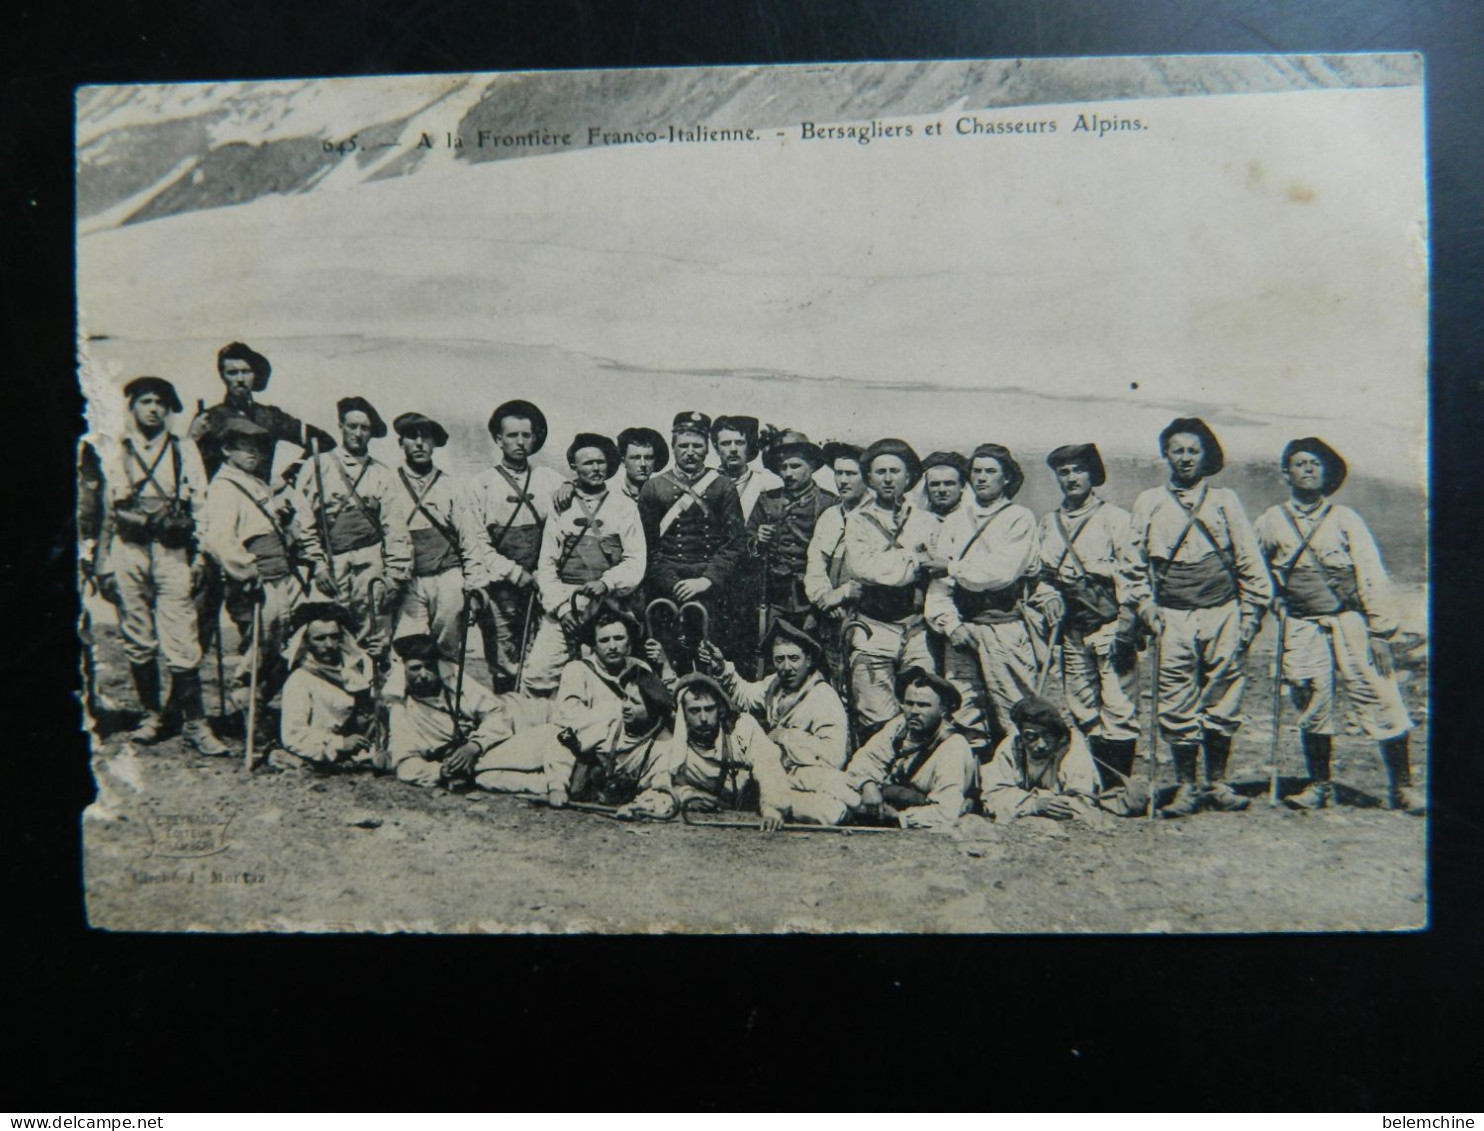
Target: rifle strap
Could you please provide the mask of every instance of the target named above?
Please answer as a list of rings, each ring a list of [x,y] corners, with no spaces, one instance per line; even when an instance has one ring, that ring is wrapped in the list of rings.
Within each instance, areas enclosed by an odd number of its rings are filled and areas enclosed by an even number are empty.
[[[343,461],[338,458],[331,459],[348,493],[348,497],[361,512],[363,516],[380,537],[385,537],[385,531],[379,520],[359,492],[358,488],[372,464],[372,459],[368,457],[353,483],[344,467]],[[331,551],[327,545],[325,549],[327,554]]]
[[[308,593],[308,584],[294,567],[293,560],[293,542],[268,508],[239,482],[230,477],[224,479],[248,499],[270,525],[272,531],[278,538],[283,547],[287,564],[291,574],[303,592]]]
[[[1092,510],[1080,520],[1073,529],[1068,530],[1063,513],[1059,509],[1053,513],[1054,522],[1064,543],[1064,549],[1053,570],[1057,572],[1069,557],[1079,576],[1086,576],[1090,573],[1076,548],[1076,541],[1091,522],[1103,505],[1099,499]]]
[[[423,516],[435,530],[453,545],[458,546],[458,537],[455,529],[438,518],[426,507],[425,500],[443,473],[437,469],[420,495],[403,468],[398,468],[398,475],[412,500],[415,510]]]

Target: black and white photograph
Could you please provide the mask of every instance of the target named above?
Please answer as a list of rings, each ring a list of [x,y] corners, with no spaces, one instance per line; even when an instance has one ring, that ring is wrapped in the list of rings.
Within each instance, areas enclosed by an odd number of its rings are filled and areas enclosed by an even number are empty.
[[[87,417],[76,460],[80,661],[96,797],[82,816],[85,910],[92,927],[129,932],[528,934],[1212,934],[1417,931],[1429,926],[1428,225],[1422,56],[1380,53],[1050,58],[380,76],[78,87],[75,94],[77,355]]]

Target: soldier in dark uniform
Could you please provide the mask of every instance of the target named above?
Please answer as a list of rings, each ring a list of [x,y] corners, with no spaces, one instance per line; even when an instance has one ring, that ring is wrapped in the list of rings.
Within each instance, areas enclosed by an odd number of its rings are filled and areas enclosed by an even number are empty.
[[[639,494],[639,509],[648,551],[645,587],[648,600],[664,597],[682,604],[698,600],[710,613],[712,642],[735,655],[735,629],[726,614],[726,591],[746,553],[747,537],[740,501],[730,478],[705,465],[711,422],[703,412],[682,412],[675,417],[672,432],[673,468],[651,477]]]
[[[813,609],[803,586],[808,547],[819,517],[838,502],[838,496],[817,486],[812,477],[825,460],[822,449],[801,432],[785,431],[763,457],[767,468],[782,479],[783,486],[763,493],[748,523],[754,553],[759,560],[762,598],[759,608],[765,612],[766,624],[758,624],[759,639],[766,636],[776,618],[812,635],[819,631]]]

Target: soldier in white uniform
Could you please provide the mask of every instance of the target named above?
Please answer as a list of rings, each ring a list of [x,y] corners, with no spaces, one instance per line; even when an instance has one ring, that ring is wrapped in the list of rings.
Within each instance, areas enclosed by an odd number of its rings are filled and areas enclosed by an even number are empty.
[[[1424,794],[1412,784],[1409,745],[1412,724],[1396,680],[1390,643],[1401,629],[1390,601],[1389,580],[1373,536],[1356,511],[1330,501],[1347,477],[1345,460],[1319,437],[1308,437],[1291,441],[1282,452],[1281,470],[1290,492],[1289,500],[1264,512],[1255,523],[1256,534],[1273,575],[1277,599],[1284,614],[1282,671],[1300,715],[1298,721],[1310,783],[1299,794],[1285,799],[1290,808],[1313,811],[1334,803],[1330,756],[1336,727],[1336,684],[1341,685],[1364,733],[1378,744],[1390,785],[1388,806],[1418,815],[1426,811]]]
[[[1271,583],[1251,526],[1235,492],[1206,483],[1225,466],[1218,439],[1200,418],[1177,418],[1161,432],[1160,449],[1169,467],[1169,484],[1141,492],[1131,514],[1131,554],[1141,570],[1129,594],[1149,630],[1159,638],[1158,716],[1161,733],[1171,746],[1179,789],[1160,813],[1166,817],[1184,817],[1203,807],[1235,812],[1251,803],[1225,781],[1233,735],[1240,725],[1246,654],[1272,596]],[[1206,784],[1199,783],[1197,761],[1204,749]]]
[[[1061,506],[1041,518],[1037,532],[1043,582],[1058,593],[1062,608],[1061,671],[1068,709],[1079,731],[1086,737],[1107,789],[1121,785],[1132,772],[1138,740],[1137,699],[1136,613],[1129,601],[1129,581],[1137,581],[1139,568],[1130,553],[1130,519],[1127,511],[1100,498],[1094,491],[1106,483],[1106,470],[1096,445],[1088,443],[1059,446],[1045,459],[1063,494]]]
[[[129,739],[144,744],[159,740],[163,727],[159,659],[171,670],[171,701],[181,712],[185,740],[200,753],[219,757],[227,752],[205,722],[199,670],[202,657],[193,591],[208,565],[200,546],[207,482],[199,451],[169,431],[169,421],[183,407],[171,382],[146,375],[132,380],[123,389],[131,410],[121,439],[107,453],[103,465],[106,504],[100,549],[94,567],[99,586],[116,591],[125,653],[144,714]]]
[[[464,600],[464,576],[460,538],[456,523],[462,500],[460,479],[434,464],[434,450],[445,446],[449,436],[441,423],[411,411],[398,416],[392,423],[404,455],[404,465],[395,471],[400,490],[392,509],[392,520],[408,531],[412,553],[412,576],[399,610],[394,638],[429,633],[437,642],[441,656],[452,661],[458,659]]]
[[[805,595],[820,615],[821,635],[827,668],[837,673],[842,670],[841,628],[860,597],[860,586],[847,575],[845,569],[845,522],[847,514],[866,501],[870,495],[861,466],[863,452],[858,446],[838,441],[830,441],[823,445],[824,462],[830,468],[838,497],[835,503],[819,515],[806,553],[803,581]]]
[[[500,450],[500,462],[479,474],[469,483],[459,531],[465,552],[465,587],[468,592],[482,591],[489,600],[481,602],[479,622],[493,690],[501,693],[515,688],[535,606],[535,576],[544,528],[555,494],[566,483],[562,476],[550,468],[532,466],[530,460],[545,444],[549,428],[541,409],[526,400],[513,400],[497,406],[489,421],[489,432]]]
[[[937,520],[912,505],[905,497],[920,476],[921,464],[912,448],[899,438],[876,440],[861,458],[874,498],[846,515],[844,571],[860,589],[854,618],[864,626],[850,633],[847,658],[859,736],[869,735],[899,712],[894,688],[899,674],[917,665],[931,671],[935,665],[928,644],[928,627],[923,618],[923,591],[931,577],[943,575],[946,564],[931,551],[937,535]]]
[[[1035,539],[1036,521],[1029,509],[1011,503],[1024,481],[1023,471],[1007,448],[990,442],[976,447],[969,461],[971,497],[943,522],[936,547],[947,564],[945,575],[933,581],[927,592],[926,613],[929,626],[948,640],[943,674],[961,693],[964,704],[955,721],[988,753],[1010,729],[1009,713],[1014,704],[1034,692],[1038,662],[1037,639],[1041,630],[1026,603],[1036,592],[1041,567]]]
[[[617,446],[605,436],[580,432],[568,448],[567,457],[575,477],[575,489],[554,505],[544,530],[535,578],[542,612],[525,664],[525,690],[534,695],[547,695],[555,691],[565,665],[576,656],[583,624],[608,597],[623,602],[642,584],[647,562],[645,540],[637,505],[621,491],[613,491],[608,484],[620,464]]]

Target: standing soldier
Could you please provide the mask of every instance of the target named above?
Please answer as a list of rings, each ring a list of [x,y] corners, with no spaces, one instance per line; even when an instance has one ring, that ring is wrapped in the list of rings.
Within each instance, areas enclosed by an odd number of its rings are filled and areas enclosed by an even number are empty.
[[[437,642],[440,654],[447,660],[457,660],[460,648],[464,584],[461,547],[455,521],[461,498],[459,480],[434,465],[434,450],[447,444],[448,434],[441,424],[417,412],[400,414],[392,423],[404,455],[404,466],[396,470],[401,493],[394,496],[391,520],[408,531],[412,547],[412,577],[398,613],[395,637],[428,634]]]
[[[940,576],[945,565],[930,552],[937,533],[935,519],[911,505],[905,497],[921,475],[921,463],[910,445],[898,438],[876,440],[861,459],[874,497],[845,516],[845,573],[860,587],[856,617],[862,627],[849,635],[847,656],[858,735],[865,738],[899,712],[895,684],[899,674],[917,665],[931,671],[935,664],[928,648],[928,630],[923,618],[924,587],[932,577]]]
[[[387,435],[386,423],[364,397],[352,396],[336,402],[342,442],[336,451],[321,455],[301,476],[305,481],[299,488],[312,508],[340,604],[348,610],[366,647],[379,661],[386,656],[391,612],[400,601],[412,571],[412,548],[402,504],[406,492],[393,471],[369,454],[369,441]]]
[[[746,532],[740,502],[730,479],[704,465],[711,422],[703,412],[682,412],[674,418],[671,446],[675,466],[652,477],[640,491],[639,508],[648,551],[645,587],[648,599],[665,598],[682,605],[697,600],[708,609],[716,638],[725,651],[735,655],[735,638],[729,619],[725,592],[745,554]]]
[[[1011,504],[1025,477],[1008,448],[988,442],[975,448],[970,460],[969,481],[974,496],[943,521],[937,549],[946,560],[946,575],[935,580],[929,588],[926,605],[929,626],[947,640],[944,675],[960,692],[964,704],[956,719],[962,728],[990,749],[1011,730],[1010,712],[1013,705],[1034,692],[1037,671],[1036,634],[1026,602],[1040,573],[1035,516],[1025,507]]]
[[[756,417],[725,415],[717,417],[710,430],[711,439],[717,453],[722,473],[731,481],[738,494],[744,520],[749,522],[756,506],[763,493],[781,486],[781,480],[770,470],[757,470],[752,465],[759,455],[759,439],[760,423]]]
[[[1068,711],[1078,729],[1086,736],[1106,790],[1123,785],[1132,773],[1138,738],[1137,710],[1136,615],[1128,601],[1129,583],[1138,573],[1130,554],[1128,512],[1099,498],[1093,491],[1106,483],[1106,470],[1097,447],[1090,443],[1059,446],[1045,460],[1055,475],[1063,496],[1060,508],[1042,517],[1037,534],[1043,581],[1059,594],[1062,605],[1061,667]]]
[[[549,431],[543,411],[527,400],[511,400],[495,408],[487,427],[500,452],[500,462],[476,476],[469,486],[460,533],[465,547],[465,590],[484,592],[489,599],[481,604],[479,622],[492,687],[497,694],[513,691],[521,678],[521,664],[536,596],[535,577],[545,523],[551,510],[553,496],[565,484],[561,474],[549,468],[532,466],[529,459],[543,448]]]
[[[812,477],[825,460],[822,449],[801,432],[785,431],[763,457],[768,469],[782,478],[783,486],[763,493],[749,520],[749,528],[761,568],[761,605],[767,623],[757,625],[760,636],[765,636],[776,619],[783,619],[805,633],[817,632],[812,606],[803,586],[807,552],[819,517],[838,503],[838,496],[817,486]]]
[[[922,501],[925,508],[941,522],[959,509],[969,477],[969,462],[957,452],[935,451],[923,459]]]
[[[1225,780],[1233,735],[1240,724],[1240,704],[1245,685],[1244,660],[1273,592],[1252,528],[1234,491],[1205,483],[1224,467],[1224,456],[1216,436],[1200,418],[1176,418],[1160,433],[1160,451],[1170,468],[1169,484],[1140,493],[1131,515],[1131,551],[1142,575],[1129,592],[1147,628],[1158,638],[1159,668],[1155,692],[1160,732],[1170,744],[1178,782],[1176,796],[1159,811],[1166,817],[1184,817],[1205,806],[1231,812],[1247,808],[1251,800],[1234,791]],[[1203,790],[1198,782],[1197,759],[1204,747],[1207,784]]]
[[[1425,812],[1425,798],[1411,782],[1409,732],[1412,726],[1396,680],[1390,642],[1401,628],[1390,605],[1389,583],[1377,545],[1362,518],[1350,508],[1329,502],[1347,477],[1345,460],[1319,437],[1308,437],[1291,441],[1282,452],[1281,468],[1291,499],[1264,512],[1255,523],[1257,537],[1273,574],[1280,614],[1283,676],[1301,713],[1298,721],[1310,783],[1298,794],[1284,800],[1300,811],[1324,808],[1335,800],[1330,775],[1336,681],[1342,686],[1364,732],[1378,743],[1390,786],[1388,807],[1418,814]]]
[[[861,466],[862,452],[858,446],[838,441],[829,441],[823,447],[824,460],[831,467],[838,496],[838,501],[820,515],[807,550],[803,581],[805,594],[820,615],[820,638],[825,651],[826,665],[834,672],[842,672],[843,658],[839,634],[848,612],[860,598],[860,586],[845,573],[845,524],[847,514],[865,502],[869,494]]]
[[[308,596],[310,582],[304,571],[308,566],[316,588],[332,600],[335,596],[309,506],[297,493],[287,486],[275,494],[256,472],[271,456],[272,436],[246,418],[233,418],[222,428],[224,462],[208,488],[204,517],[206,548],[227,578],[226,607],[238,630],[243,660],[235,681],[241,695],[247,694],[254,639],[258,637],[259,703],[269,703],[287,675],[281,655],[293,609]],[[259,713],[261,737],[276,737],[277,731]]]
[[[651,476],[665,469],[669,462],[669,448],[661,434],[649,427],[629,427],[618,434],[617,445],[624,471],[622,478],[616,483],[610,484],[637,504],[641,489]]]
[[[103,475],[107,500],[102,549],[95,568],[100,584],[117,593],[124,648],[144,714],[129,740],[149,744],[160,738],[163,722],[159,658],[171,671],[171,702],[181,711],[185,741],[202,755],[221,756],[228,751],[206,725],[199,670],[202,657],[192,592],[207,566],[199,545],[207,482],[198,452],[169,431],[169,417],[183,408],[172,383],[148,375],[131,380],[123,389],[131,410],[121,440],[108,456]]]
[[[575,488],[564,502],[555,503],[544,529],[535,579],[542,611],[526,663],[525,689],[539,696],[555,692],[565,664],[575,658],[586,620],[597,613],[600,603],[610,596],[622,603],[643,581],[647,557],[638,508],[622,491],[613,491],[608,484],[620,463],[617,446],[605,436],[580,432],[569,446],[566,457],[575,477]]]

